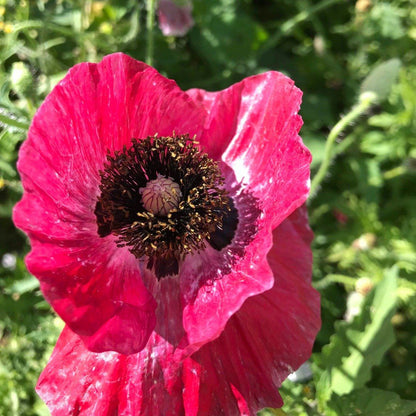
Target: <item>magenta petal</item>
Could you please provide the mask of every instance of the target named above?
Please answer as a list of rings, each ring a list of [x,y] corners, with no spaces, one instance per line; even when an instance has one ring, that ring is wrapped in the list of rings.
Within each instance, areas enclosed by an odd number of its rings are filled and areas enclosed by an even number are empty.
[[[193,100],[205,108],[208,114],[205,122],[203,135],[200,139],[201,144],[212,157],[219,158],[222,154],[222,160],[232,167],[238,181],[247,185],[262,202],[262,207],[267,215],[271,215],[273,228],[305,201],[309,190],[309,167],[311,160],[310,152],[304,147],[298,133],[303,121],[297,113],[300,107],[302,92],[294,86],[293,80],[277,72],[269,72],[247,78],[223,91],[211,93],[196,89],[187,91]]]
[[[141,138],[158,133],[162,135],[183,134],[197,134],[205,116],[205,110],[193,102],[188,95],[180,90],[174,81],[168,80],[146,65],[122,54],[106,56],[99,64],[80,64],[74,67],[49,95],[34,117],[27,139],[20,150],[18,165],[25,193],[14,211],[14,223],[27,233],[31,241],[32,251],[27,260],[28,269],[39,278],[44,295],[69,326],[83,338],[89,348],[95,351],[112,350],[131,354],[143,348],[155,325],[155,302],[142,283],[138,260],[125,249],[117,249],[113,238],[101,239],[98,235],[94,211],[99,191],[100,175],[107,150],[113,151],[129,144],[132,137]]]
[[[271,288],[273,284],[273,274],[266,260],[266,254],[270,247],[269,234],[264,228],[258,232],[255,239],[246,249],[244,258],[233,266],[232,271],[228,274],[223,275],[220,279],[214,280],[200,287],[195,298],[184,298],[183,323],[190,344],[201,346],[207,342],[212,341],[220,335],[231,316],[238,311],[248,297],[261,293]],[[191,293],[192,281],[184,279],[182,291],[186,293]]]
[[[34,117],[28,136],[19,153],[18,168],[25,191],[24,201],[15,208],[15,223],[30,235],[49,240],[55,237],[50,228],[57,233],[56,238],[72,239],[77,238],[88,239],[93,235],[97,236],[94,212],[100,179],[99,172],[103,167],[107,151],[119,150],[125,145],[129,145],[132,138],[141,138],[158,133],[159,135],[186,134],[192,136],[199,133],[205,117],[205,110],[193,102],[190,97],[179,89],[175,82],[164,78],[153,69],[123,54],[115,54],[105,57],[100,64],[80,64],[72,68],[67,75],[51,92]],[[40,224],[27,218],[29,213],[39,217]]]
[[[210,362],[214,364],[215,371],[240,393],[253,413],[266,406],[275,407],[281,406],[282,402],[277,390],[284,379],[310,356],[314,338],[320,327],[319,293],[310,287],[312,254],[310,248],[312,234],[307,224],[306,210],[302,207],[296,211],[274,231],[274,246],[269,253],[268,259],[275,275],[275,284],[271,290],[257,296],[250,297],[236,314],[231,317],[220,337],[202,348],[191,357],[204,368],[208,366]],[[213,397],[218,393],[213,389]]]
[[[39,379],[37,391],[47,404],[53,415],[108,416],[115,414],[122,416],[183,415],[255,415],[256,411],[266,406],[277,407],[283,405],[278,390],[282,380],[309,357],[314,338],[320,326],[319,309],[319,295],[310,286],[311,262],[310,242],[312,235],[308,227],[305,209],[301,208],[294,213],[275,230],[274,237],[275,244],[268,257],[276,277],[276,283],[272,289],[260,295],[251,297],[228,322],[222,335],[216,340],[207,344],[196,353],[187,358],[160,336],[153,334],[145,348],[138,354],[126,356],[114,353],[96,354],[88,351],[76,335],[66,328],[59,339],[49,363]]]
[[[119,379],[123,369],[119,364],[123,359],[122,355],[112,352],[97,354],[87,350],[80,339],[76,336],[66,327],[59,338],[49,363],[41,375],[36,388],[38,393],[48,406],[53,416],[84,415],[114,415],[118,405],[117,394],[119,384],[103,382],[109,379],[114,380]]]
[[[127,356],[111,352],[97,354],[87,350],[78,337],[67,328],[64,328],[49,362],[38,381],[37,391],[48,406],[53,416],[68,415],[99,416],[112,416],[116,414],[120,416],[160,415],[173,416],[183,415],[184,406],[182,398],[183,383],[181,379],[182,361],[175,354],[173,347],[155,334],[151,337],[147,346],[140,353]]]
[[[14,211],[14,220],[17,225],[26,230],[31,238],[32,252],[25,258],[29,271],[39,278],[44,295],[61,317],[68,323],[71,328],[82,336],[88,346],[94,351],[113,350],[125,353],[135,352],[143,348],[155,325],[155,302],[142,283],[139,268],[133,256],[124,249],[115,253],[116,246],[111,239],[99,240],[92,228],[95,228],[93,223],[83,218],[83,214],[76,215],[65,208],[59,209],[45,193],[43,201],[39,196],[43,193],[30,193],[31,183],[27,181],[26,194]]]
[[[233,265],[231,272],[200,286],[196,296],[184,299],[185,304],[183,316],[184,326],[190,343],[200,345],[213,340],[220,335],[228,319],[237,312],[246,299],[271,289],[274,283],[273,273],[267,261],[267,253],[273,245],[271,231],[307,199],[309,188],[309,166],[311,159],[309,151],[304,147],[298,134],[302,119],[297,115],[302,93],[293,85],[293,81],[278,72],[269,72],[264,74],[248,78],[223,91],[211,94],[201,90],[191,90],[187,92],[196,103],[204,107],[208,113],[200,141],[202,147],[214,158],[221,158],[234,170],[235,182],[257,199],[262,214],[257,222],[258,230],[253,241],[246,246],[244,256]],[[184,274],[182,281],[182,292],[186,294],[192,293],[193,281]]]
[[[207,112],[207,116],[205,120],[203,132],[199,139],[201,145],[208,154],[215,160],[221,160],[222,155],[235,135],[237,129],[239,117],[239,111],[244,91],[244,81],[232,86],[222,91],[216,92],[210,92],[199,89],[192,89],[187,91],[188,95]]]
[[[120,416],[152,416],[156,415],[171,416],[189,416],[222,415],[227,416],[252,415],[245,399],[223,372],[221,357],[206,355],[203,365],[191,358],[183,358],[175,352],[174,348],[158,336],[152,336],[146,348],[137,354],[126,356],[112,352],[98,354],[87,350],[81,340],[66,327],[60,337],[49,362],[39,379],[36,389],[38,393],[48,406],[52,416],[112,416],[116,414]]]
[[[111,241],[101,247],[69,251],[65,248],[34,243],[32,252],[28,256],[26,260],[29,270],[40,279],[43,293],[54,309],[83,340],[92,351],[101,351],[112,350],[127,354],[137,352],[143,348],[155,326],[155,314],[156,304],[153,298],[144,287],[138,267],[131,255],[126,251],[118,250],[117,258],[120,264],[110,258],[115,255],[114,250],[115,245]],[[101,257],[102,265],[95,264]],[[79,257],[83,259],[80,265]]]

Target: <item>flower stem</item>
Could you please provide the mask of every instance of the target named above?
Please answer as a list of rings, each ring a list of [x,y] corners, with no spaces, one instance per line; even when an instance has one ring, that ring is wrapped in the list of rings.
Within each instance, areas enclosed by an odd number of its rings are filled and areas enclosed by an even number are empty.
[[[88,60],[88,50],[87,39],[83,38],[85,36],[90,23],[92,8],[92,0],[87,0],[80,2],[81,15],[80,13],[80,31],[79,35],[80,37],[79,41],[80,49],[79,58],[79,62],[83,62]]]
[[[147,40],[146,51],[146,63],[149,65],[153,65],[154,43],[154,27],[156,7],[156,0],[146,0],[146,9],[147,13],[146,20]]]
[[[343,0],[324,0],[319,3],[312,6],[305,10],[303,10],[292,18],[288,20],[280,26],[279,30],[276,31],[261,48],[260,53],[265,52],[275,47],[280,41],[283,37],[288,35],[301,23],[308,20],[315,14],[333,5],[342,1]]]
[[[314,287],[317,289],[323,289],[330,285],[332,283],[340,283],[346,286],[350,287],[354,287],[355,284],[357,280],[357,278],[339,274],[328,274],[328,275],[319,281],[318,281],[314,283]]]
[[[405,166],[399,166],[387,171],[383,174],[383,178],[388,180],[404,174],[408,171]]]
[[[368,93],[361,96],[358,104],[347,114],[338,121],[329,133],[326,143],[323,160],[317,172],[312,180],[310,194],[313,197],[316,193],[320,185],[325,178],[334,155],[333,147],[338,136],[344,131],[346,127],[352,123],[372,105],[376,101],[377,97],[375,94]]]

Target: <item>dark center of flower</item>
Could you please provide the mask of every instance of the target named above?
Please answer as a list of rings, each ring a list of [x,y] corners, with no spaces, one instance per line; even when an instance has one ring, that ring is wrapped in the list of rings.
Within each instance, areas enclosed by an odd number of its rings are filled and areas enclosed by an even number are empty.
[[[153,269],[158,278],[178,274],[180,261],[189,253],[198,252],[206,247],[207,242],[217,250],[221,250],[232,242],[238,222],[238,215],[232,200],[223,188],[223,180],[218,165],[197,147],[197,142],[186,135],[175,137],[148,137],[142,140],[133,139],[131,147],[107,156],[107,162],[101,174],[100,194],[95,210],[99,236],[104,237],[112,233],[118,237],[117,246],[128,246],[130,251],[138,258],[147,257],[147,268]]]

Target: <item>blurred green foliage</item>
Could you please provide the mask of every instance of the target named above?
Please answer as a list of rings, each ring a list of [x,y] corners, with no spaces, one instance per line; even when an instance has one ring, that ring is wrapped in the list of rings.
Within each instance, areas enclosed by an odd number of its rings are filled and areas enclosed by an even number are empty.
[[[262,415],[416,415],[416,5],[416,0],[319,0],[193,0],[194,26],[184,38],[164,37],[159,29],[155,28],[155,65],[158,70],[177,81],[182,88],[198,87],[213,90],[221,89],[247,76],[267,70],[278,70],[290,75],[304,92],[302,137],[313,153],[313,174],[323,161],[326,139],[331,129],[357,102],[362,91],[376,89],[379,100],[338,134],[329,173],[310,202],[310,221],[315,232],[314,251],[314,283],[322,295],[322,329],[318,336],[311,361],[314,378],[301,384],[286,380],[281,391],[286,405],[280,410],[263,410]],[[15,165],[19,146],[25,137],[31,118],[47,94],[73,64],[83,61],[99,61],[104,54],[121,51],[143,61],[146,49],[145,14],[144,2],[135,0],[90,1],[62,0],[0,0],[0,364],[0,415],[47,415],[48,411],[33,391],[37,377],[45,364],[62,326],[42,297],[37,282],[25,269],[22,259],[29,249],[25,236],[15,229],[11,221],[12,207],[19,200],[22,191]]]

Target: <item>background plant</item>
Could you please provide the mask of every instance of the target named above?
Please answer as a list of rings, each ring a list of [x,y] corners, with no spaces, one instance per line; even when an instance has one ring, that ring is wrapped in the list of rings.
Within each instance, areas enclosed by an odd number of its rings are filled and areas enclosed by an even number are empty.
[[[47,415],[48,411],[33,391],[37,377],[45,364],[62,326],[40,294],[37,280],[25,270],[23,259],[29,248],[23,234],[15,229],[11,220],[12,207],[20,199],[22,191],[15,165],[19,146],[24,139],[32,116],[50,90],[76,62],[97,61],[105,54],[120,50],[140,60],[151,57],[156,68],[184,88],[198,87],[216,91],[253,74],[274,69],[287,73],[304,92],[302,137],[313,153],[313,192],[309,201],[310,221],[315,232],[314,251],[314,285],[320,290],[322,298],[322,329],[317,338],[311,362],[314,377],[301,383],[287,380],[281,389],[286,405],[280,410],[265,410],[262,415],[416,415],[416,181],[416,0],[369,1],[321,0],[193,0],[194,26],[184,38],[164,37],[146,11],[150,2],[131,0],[94,1],[0,0],[0,410],[5,415]],[[154,47],[149,52],[149,27]]]

